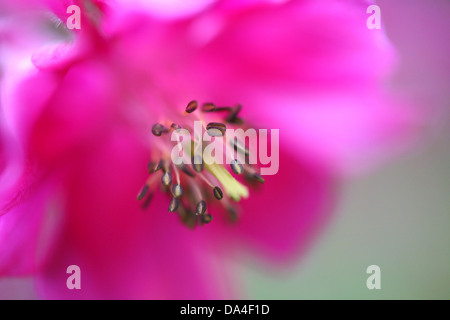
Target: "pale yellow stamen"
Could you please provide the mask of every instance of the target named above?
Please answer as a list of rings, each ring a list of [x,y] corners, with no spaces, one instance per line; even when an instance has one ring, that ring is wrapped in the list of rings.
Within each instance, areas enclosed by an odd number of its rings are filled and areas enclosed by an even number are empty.
[[[241,197],[248,198],[249,194],[248,188],[235,179],[223,166],[215,163],[209,164],[207,163],[212,161],[205,160],[204,164],[206,169],[214,175],[223,186],[228,196],[235,201],[240,201]]]

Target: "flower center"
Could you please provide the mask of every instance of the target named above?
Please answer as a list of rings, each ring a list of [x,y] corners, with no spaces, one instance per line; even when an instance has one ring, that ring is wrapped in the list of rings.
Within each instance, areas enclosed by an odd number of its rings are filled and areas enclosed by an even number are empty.
[[[148,207],[155,191],[158,187],[165,193],[169,194],[171,198],[168,208],[168,212],[176,212],[183,223],[190,227],[209,223],[212,219],[212,212],[225,212],[230,221],[236,221],[238,217],[237,202],[249,196],[248,185],[252,185],[265,182],[256,166],[256,158],[252,157],[252,151],[256,151],[256,130],[252,129],[238,116],[242,105],[219,107],[212,103],[205,103],[199,108],[198,102],[194,100],[188,103],[183,115],[175,115],[176,119],[166,119],[152,126],[152,158],[148,166],[149,175],[144,185],[137,195],[137,199],[143,202],[143,208]],[[246,146],[246,137],[249,142]]]

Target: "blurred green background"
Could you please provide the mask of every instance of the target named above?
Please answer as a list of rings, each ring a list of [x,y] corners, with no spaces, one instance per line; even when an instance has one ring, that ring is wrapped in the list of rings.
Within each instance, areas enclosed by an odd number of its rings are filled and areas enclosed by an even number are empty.
[[[450,149],[447,137],[433,143],[417,154],[411,155],[388,165],[368,176],[351,183],[345,188],[341,204],[332,221],[314,246],[298,265],[277,273],[270,273],[253,266],[238,266],[243,273],[248,290],[247,294],[254,299],[450,299],[450,293]],[[366,286],[367,277],[366,268],[374,263],[381,268],[381,290],[368,290]]]

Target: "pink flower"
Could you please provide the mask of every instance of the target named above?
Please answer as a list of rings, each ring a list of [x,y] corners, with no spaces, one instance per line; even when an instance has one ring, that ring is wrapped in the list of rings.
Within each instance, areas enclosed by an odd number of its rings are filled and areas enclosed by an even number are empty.
[[[163,6],[136,7],[120,1],[113,6],[82,8],[82,29],[74,31],[74,42],[41,49],[32,56],[34,71],[21,78],[4,97],[5,133],[1,147],[0,169],[2,173],[0,236],[0,275],[33,275],[41,298],[141,298],[171,299],[225,298],[237,293],[229,283],[226,263],[219,257],[241,250],[263,257],[276,264],[289,261],[306,250],[331,213],[338,176],[366,164],[381,155],[386,149],[401,146],[410,135],[412,115],[385,97],[380,88],[380,80],[388,74],[394,58],[392,49],[381,31],[366,29],[368,1],[245,1],[205,1],[195,7],[178,10]],[[250,190],[250,197],[238,202],[239,218],[236,224],[227,223],[227,212],[217,203],[207,202],[215,221],[205,226],[190,230],[172,213],[167,212],[169,197],[157,191],[148,209],[143,211],[135,196],[147,178],[147,164],[151,157],[161,154],[161,148],[150,135],[151,125],[180,119],[188,102],[194,100],[220,105],[243,104],[240,117],[260,127],[280,128],[280,168],[276,175],[267,177],[264,186]],[[82,269],[82,290],[67,290],[66,267],[75,264]],[[195,183],[205,191],[209,188],[197,178]]]

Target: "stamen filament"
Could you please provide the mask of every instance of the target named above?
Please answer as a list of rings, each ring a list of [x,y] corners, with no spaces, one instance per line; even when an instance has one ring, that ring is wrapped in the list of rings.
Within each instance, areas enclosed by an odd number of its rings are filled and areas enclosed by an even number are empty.
[[[179,173],[175,165],[173,164],[172,166],[175,173],[176,179],[177,184],[180,184],[180,178]]]

